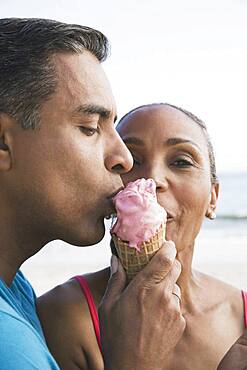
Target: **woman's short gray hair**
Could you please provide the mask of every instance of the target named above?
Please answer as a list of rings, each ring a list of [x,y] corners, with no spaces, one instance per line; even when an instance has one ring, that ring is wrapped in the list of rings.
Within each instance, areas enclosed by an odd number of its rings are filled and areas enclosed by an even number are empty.
[[[218,179],[216,171],[216,167],[215,158],[213,147],[210,137],[207,130],[206,124],[199,118],[192,113],[185,109],[168,103],[154,103],[152,104],[148,104],[137,107],[132,110],[125,115],[121,118],[118,124],[119,125],[130,115],[136,111],[143,108],[162,105],[171,107],[183,113],[188,117],[194,121],[197,125],[199,125],[205,137],[207,143],[209,158],[210,165],[211,183],[214,184],[218,183]]]

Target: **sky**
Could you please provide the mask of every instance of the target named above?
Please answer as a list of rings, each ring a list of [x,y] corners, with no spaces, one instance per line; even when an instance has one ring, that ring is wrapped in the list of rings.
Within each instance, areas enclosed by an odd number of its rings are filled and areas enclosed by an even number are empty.
[[[138,105],[155,102],[168,102],[180,106],[191,111],[206,122],[215,150],[218,172],[247,171],[247,112],[246,108],[247,88],[247,0],[241,0],[127,0],[123,1],[113,0],[90,0],[43,0],[39,2],[31,0],[0,0],[0,17],[37,17],[54,19],[71,23],[78,23],[99,29],[109,38],[111,45],[111,57],[103,64],[110,80],[117,103],[119,117]]]

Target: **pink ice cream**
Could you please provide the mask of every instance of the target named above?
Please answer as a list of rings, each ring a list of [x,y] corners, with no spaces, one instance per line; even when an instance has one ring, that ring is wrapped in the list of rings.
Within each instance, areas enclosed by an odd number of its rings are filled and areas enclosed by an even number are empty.
[[[155,234],[162,224],[166,222],[167,215],[165,209],[157,203],[156,186],[153,179],[147,179],[142,178],[130,183],[113,198],[114,203],[117,213],[117,220],[112,229],[111,232],[124,241],[128,241],[130,247],[140,250],[140,245],[145,241],[149,240]]]

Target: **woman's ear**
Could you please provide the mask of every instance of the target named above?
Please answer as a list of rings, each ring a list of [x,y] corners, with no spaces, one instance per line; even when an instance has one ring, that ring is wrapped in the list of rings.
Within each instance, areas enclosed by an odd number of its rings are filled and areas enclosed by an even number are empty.
[[[11,168],[11,163],[12,163],[9,143],[9,124],[10,118],[5,114],[0,114],[0,172],[3,171],[9,171]]]
[[[219,192],[219,183],[216,183],[212,185],[211,191],[210,200],[206,214],[206,218],[207,217],[212,220],[216,218],[216,214],[215,211],[217,203]]]
[[[211,196],[211,200],[210,204],[213,208],[215,211],[216,207],[219,193],[219,183],[217,183],[212,185]]]

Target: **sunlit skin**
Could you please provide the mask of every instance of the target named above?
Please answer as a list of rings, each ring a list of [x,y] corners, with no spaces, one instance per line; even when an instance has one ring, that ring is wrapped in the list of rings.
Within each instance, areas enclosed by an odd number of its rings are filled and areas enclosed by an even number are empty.
[[[121,136],[133,155],[134,165],[130,172],[122,176],[124,183],[143,177],[155,179],[158,201],[166,210],[168,214],[167,233],[167,239],[175,242],[179,255],[183,253],[188,256],[188,248],[193,248],[195,238],[199,231],[207,210],[215,207],[216,203],[218,188],[211,185],[210,176],[210,169],[205,139],[200,128],[182,113],[172,108],[162,107],[158,109],[144,109],[132,114],[128,120],[118,127]],[[165,118],[161,118],[162,112]]]
[[[153,178],[156,182],[158,202],[166,209],[168,216],[166,238],[175,242],[177,250],[177,259],[182,263],[182,272],[178,281],[182,294],[181,309],[186,321],[186,328],[180,341],[166,364],[161,364],[161,368],[169,370],[215,370],[224,354],[242,333],[244,328],[243,315],[243,301],[239,290],[204,274],[193,270],[191,266],[196,237],[208,212],[216,208],[218,193],[218,184],[211,184],[210,167],[207,143],[201,128],[192,120],[183,113],[169,106],[155,105],[139,109],[126,118],[117,128],[120,135],[133,156],[134,166],[129,172],[121,175],[125,184],[138,178]],[[73,279],[39,299],[39,312],[51,350],[58,359],[62,369],[80,369],[103,370],[103,365],[86,302],[78,285]],[[93,293],[96,305],[98,305],[104,293],[110,271],[106,269],[86,276]],[[64,337],[64,345],[58,338]],[[154,342],[149,344],[155,346]]]
[[[123,185],[119,174],[129,170],[133,164],[131,155],[121,140],[114,127],[116,116],[116,107],[110,86],[101,65],[96,58],[88,52],[81,54],[60,54],[54,56],[58,83],[57,89],[42,106],[40,112],[40,127],[35,130],[23,130],[15,120],[5,114],[0,115],[0,144],[5,149],[0,151],[0,172],[1,190],[0,194],[1,256],[0,267],[1,275],[9,285],[19,266],[29,257],[34,254],[48,242],[59,238],[75,245],[88,245],[97,243],[104,235],[104,217],[112,213],[113,207],[111,198]]]

